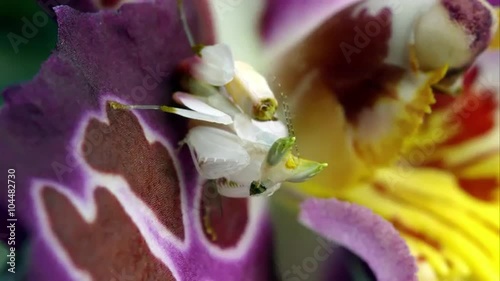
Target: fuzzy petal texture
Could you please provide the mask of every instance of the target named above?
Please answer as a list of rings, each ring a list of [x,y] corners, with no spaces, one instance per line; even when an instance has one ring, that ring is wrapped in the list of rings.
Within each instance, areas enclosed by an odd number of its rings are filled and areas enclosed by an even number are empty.
[[[176,82],[174,71],[182,60],[193,55],[182,28],[175,1],[155,2],[127,4],[116,10],[82,13],[67,6],[60,6],[55,9],[59,27],[59,41],[56,49],[33,80],[22,85],[9,88],[4,92],[5,105],[0,111],[0,149],[2,170],[15,169],[17,230],[26,229],[28,242],[17,246],[18,259],[29,260],[25,277],[29,280],[46,281],[89,280],[267,280],[270,273],[269,260],[270,230],[263,202],[222,198],[198,177],[187,148],[178,151],[178,143],[187,133],[187,124],[184,118],[159,112],[115,110],[107,106],[108,99],[130,104],[171,104]],[[205,1],[184,1],[188,20],[199,43],[211,44],[213,36]],[[7,213],[7,198],[3,194],[0,206],[2,213]],[[20,249],[28,243],[31,251],[23,255]]]
[[[405,243],[391,224],[373,213],[369,209],[333,199],[307,199],[301,206],[300,220],[303,224],[329,240],[334,241],[350,250],[363,259],[371,268],[378,281],[416,281],[416,264]]]

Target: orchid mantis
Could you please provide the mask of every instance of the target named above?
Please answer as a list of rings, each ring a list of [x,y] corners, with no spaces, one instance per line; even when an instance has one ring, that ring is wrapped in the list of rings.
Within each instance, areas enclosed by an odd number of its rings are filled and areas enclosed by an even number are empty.
[[[292,149],[295,145],[295,136],[288,136],[287,126],[275,116],[279,104],[265,78],[248,64],[238,61],[234,61],[230,48],[224,44],[205,46],[195,45],[185,21],[181,2],[180,11],[186,33],[193,49],[197,55],[196,61],[191,66],[192,76],[185,85],[189,93],[177,92],[172,96],[176,102],[186,107],[186,109],[162,105],[126,105],[111,101],[110,106],[115,109],[158,110],[205,122],[191,129],[181,143],[188,146],[198,173],[204,178],[213,182],[221,195],[229,197],[270,196],[285,182],[301,182],[313,177],[324,169],[328,164],[301,159],[292,153]]]

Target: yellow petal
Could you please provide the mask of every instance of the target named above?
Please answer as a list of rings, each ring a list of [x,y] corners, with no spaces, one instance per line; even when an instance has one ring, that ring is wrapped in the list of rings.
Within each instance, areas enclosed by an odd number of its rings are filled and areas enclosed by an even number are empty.
[[[403,235],[411,237],[411,242],[415,251],[420,255],[424,256],[441,280],[497,280],[500,275],[500,255],[498,251],[500,247],[499,232],[500,209],[497,203],[488,204],[467,195],[458,185],[453,175],[433,169],[408,169],[404,173],[396,169],[383,169],[376,173],[376,181],[372,184],[365,184],[349,190],[344,193],[343,198],[368,207],[394,223]],[[448,269],[443,264],[441,259],[445,259]],[[440,254],[441,258],[436,257],[436,253]]]
[[[422,241],[411,236],[402,234],[402,236],[406,241],[412,253],[417,259],[417,261],[420,261],[420,258],[425,259],[425,262],[428,262],[431,267],[433,272],[435,272],[438,277],[443,278],[450,275],[450,267],[447,263],[447,261],[444,257],[438,250],[434,248]],[[426,274],[425,272],[428,272],[428,269],[421,270],[419,271],[424,271],[422,275]],[[424,279],[426,277],[422,277],[420,280]],[[428,276],[426,279],[430,279]]]
[[[489,48],[494,50],[496,49],[500,49],[500,29],[497,28],[496,32],[493,38],[489,47]],[[500,8],[496,8],[497,18],[500,18]]]

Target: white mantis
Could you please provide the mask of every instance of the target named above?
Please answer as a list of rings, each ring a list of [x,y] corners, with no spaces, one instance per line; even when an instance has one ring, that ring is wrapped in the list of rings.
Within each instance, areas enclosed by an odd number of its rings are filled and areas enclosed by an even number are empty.
[[[191,34],[187,26],[180,3],[181,18],[193,49],[197,48],[199,58],[191,67],[193,77],[189,78],[186,87],[189,93],[181,92],[173,93],[174,100],[189,109],[183,109],[169,106],[147,105],[125,105],[115,102],[110,102],[111,107],[117,109],[152,109],[180,115],[195,120],[204,121],[204,123],[191,129],[182,143],[188,146],[197,170],[202,177],[213,182],[221,195],[229,197],[244,197],[273,194],[283,182],[299,182],[307,180],[323,170],[328,164],[306,160],[295,156],[292,152],[296,138],[288,135],[287,128],[275,115],[278,103],[265,78],[246,63],[235,61],[228,46],[224,44],[200,47],[194,45]]]

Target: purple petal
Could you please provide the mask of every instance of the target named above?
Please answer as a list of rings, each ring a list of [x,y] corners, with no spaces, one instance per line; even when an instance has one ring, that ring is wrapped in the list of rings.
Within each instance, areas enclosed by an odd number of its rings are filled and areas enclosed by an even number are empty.
[[[32,81],[20,86],[11,87],[4,92],[5,104],[0,111],[0,169],[5,172],[15,168],[16,212],[17,224],[27,229],[31,249],[29,259],[28,280],[45,281],[83,280],[87,277],[100,280],[266,280],[269,273],[270,228],[262,202],[218,198],[198,177],[187,150],[176,152],[178,143],[187,131],[185,119],[159,112],[139,112],[110,109],[106,102],[110,99],[132,104],[169,104],[177,81],[174,73],[181,61],[193,55],[177,14],[176,1],[157,1],[152,3],[127,4],[116,10],[82,13],[67,6],[60,6],[55,9],[59,26],[59,39],[57,48]],[[185,3],[187,18],[199,42],[210,44],[214,40],[206,0],[192,0]],[[2,195],[0,210],[8,209],[8,199]]]
[[[500,6],[500,0],[488,0],[488,1],[492,6],[496,6],[496,7]]]
[[[417,269],[415,261],[404,241],[391,224],[373,213],[369,209],[333,199],[326,200],[322,199],[309,199],[301,205],[300,221],[309,228],[329,239],[347,248],[360,257],[368,264],[379,281],[417,281],[416,275]]]
[[[346,7],[361,0],[317,0],[313,1],[299,0],[267,0],[261,24],[261,33],[266,43],[271,44],[277,43],[284,44],[288,46],[292,45],[308,34],[326,19]]]

